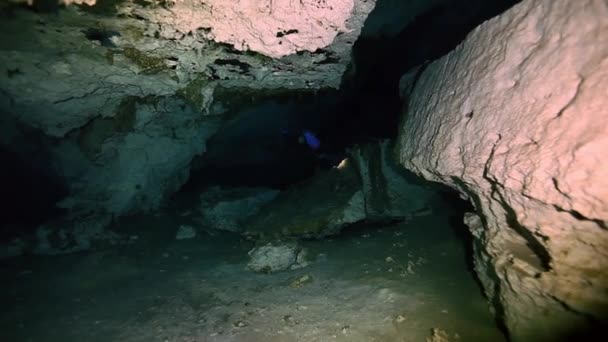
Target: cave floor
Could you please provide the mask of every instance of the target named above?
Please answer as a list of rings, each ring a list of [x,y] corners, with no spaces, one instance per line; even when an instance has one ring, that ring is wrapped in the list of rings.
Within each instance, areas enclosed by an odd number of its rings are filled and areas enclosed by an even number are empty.
[[[49,257],[31,257],[2,261],[0,299],[3,309],[0,315],[0,341],[171,341],[424,341],[433,327],[443,329],[453,341],[505,341],[496,326],[478,286],[467,268],[463,241],[456,238],[445,217],[437,215],[417,218],[413,221],[373,230],[356,230],[331,239],[319,241],[305,241],[300,244],[307,249],[311,264],[301,269],[271,274],[258,274],[245,269],[252,243],[230,233],[201,234],[190,240],[174,240],[176,227],[171,218],[163,215],[132,220],[128,229],[137,238],[130,244],[88,253]]]

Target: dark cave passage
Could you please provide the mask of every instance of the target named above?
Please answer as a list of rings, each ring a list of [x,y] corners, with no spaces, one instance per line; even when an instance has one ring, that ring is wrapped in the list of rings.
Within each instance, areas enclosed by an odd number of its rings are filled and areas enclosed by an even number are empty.
[[[197,193],[213,185],[285,188],[315,176],[318,171],[334,167],[347,156],[347,150],[357,145],[396,138],[403,105],[399,92],[399,80],[405,72],[418,65],[424,65],[446,54],[459,44],[471,30],[484,21],[503,12],[518,2],[514,0],[480,1],[469,3],[457,0],[450,0],[434,4],[405,26],[389,22],[387,28],[381,24],[387,17],[387,6],[380,1],[367,19],[360,38],[354,43],[352,55],[353,60],[343,79],[340,91],[323,92],[263,97],[230,115],[219,131],[207,144],[207,152],[201,157],[195,158],[189,180],[178,193]],[[303,131],[314,132],[321,142],[321,148],[313,150],[302,141]],[[390,16],[407,17],[406,9],[400,7],[390,12]]]

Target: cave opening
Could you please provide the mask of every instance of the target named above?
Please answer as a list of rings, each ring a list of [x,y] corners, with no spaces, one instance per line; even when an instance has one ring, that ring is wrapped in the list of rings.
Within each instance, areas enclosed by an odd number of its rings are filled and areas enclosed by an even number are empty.
[[[417,1],[378,0],[354,42],[338,88],[292,88],[287,77],[268,89],[244,86],[256,71],[269,79],[292,67],[294,58],[309,58],[315,66],[341,63],[337,51],[302,51],[275,59],[213,40],[214,29],[202,26],[184,33],[145,26],[146,21],[161,20],[145,11],[168,13],[177,1],[104,1],[94,5],[77,1],[79,9],[44,1],[9,9],[18,19],[21,11],[33,12],[36,32],[63,34],[58,25],[64,19],[91,48],[69,47],[87,57],[86,63],[103,61],[111,71],[105,78],[134,78],[137,91],[116,99],[93,98],[68,126],[56,119],[36,120],[37,128],[0,142],[0,175],[1,187],[9,194],[18,194],[9,206],[2,207],[0,299],[11,309],[0,314],[0,328],[11,340],[80,341],[372,341],[423,340],[508,341],[504,309],[478,276],[480,265],[473,265],[473,254],[482,253],[465,221],[465,215],[480,209],[454,189],[428,181],[404,168],[396,145],[407,110],[408,95],[399,83],[406,72],[417,70],[412,86],[426,67],[458,46],[476,26],[521,2],[514,0],[441,0]],[[177,72],[146,89],[147,78],[183,68],[176,41],[188,41],[195,55],[187,64],[195,70],[205,48],[214,49],[207,68],[190,79]],[[52,70],[70,79],[75,56],[65,62],[53,60]],[[27,78],[31,69],[10,65],[6,71],[7,81]],[[286,42],[303,32],[285,26],[273,36]],[[14,112],[13,97],[0,86],[0,105]],[[172,56],[154,56],[162,40],[170,41]],[[109,115],[98,109],[110,102],[117,109]],[[40,41],[29,45],[26,39],[20,43],[29,54]],[[68,91],[53,106],[75,99]],[[132,21],[112,27],[113,17]],[[105,88],[86,88],[88,94],[104,93]],[[4,41],[0,47],[8,51],[14,47]],[[303,67],[301,77],[313,72]],[[45,137],[34,142],[33,135]]]
[[[316,169],[336,164],[346,155],[346,150],[354,145],[387,139],[394,140],[397,136],[404,100],[400,91],[399,80],[407,72],[417,66],[424,66],[454,49],[470,31],[484,21],[499,14],[520,1],[514,0],[479,1],[471,2],[452,0],[429,2],[411,14],[409,6],[388,0],[378,2],[366,20],[360,36],[353,45],[352,60],[342,79],[339,91],[283,92],[279,95],[261,95],[235,110],[219,132],[208,143],[209,152],[195,161],[189,185],[214,182],[235,185],[252,185],[284,188],[314,175]],[[307,130],[313,131],[321,141],[321,151],[312,151],[301,143],[301,134]],[[251,156],[239,164],[239,158],[234,158],[238,150]],[[248,173],[240,172],[239,166],[248,167]],[[222,146],[230,146],[226,151],[222,151]]]

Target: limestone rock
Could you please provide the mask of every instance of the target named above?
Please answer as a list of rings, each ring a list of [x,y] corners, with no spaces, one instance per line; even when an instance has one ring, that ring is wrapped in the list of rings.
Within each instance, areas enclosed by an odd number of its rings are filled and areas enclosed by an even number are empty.
[[[251,259],[247,266],[252,270],[256,272],[268,273],[305,267],[307,264],[303,257],[305,252],[296,245],[294,244],[280,244],[278,245],[268,244],[263,246],[254,248],[248,253]]]
[[[0,107],[18,115],[21,121],[54,137],[61,137],[98,116],[110,117],[122,97],[129,96],[164,96],[178,93],[192,101],[196,108],[208,114],[223,112],[214,102],[215,88],[280,89],[304,89],[337,88],[350,59],[350,52],[367,16],[373,9],[375,1],[343,0],[329,4],[312,1],[262,0],[240,4],[224,0],[200,2],[189,1],[171,1],[145,6],[140,2],[122,1],[118,4],[71,6],[52,15],[16,10],[0,22],[0,38],[3,42],[0,64],[5,65],[8,72],[0,74]],[[245,54],[249,50],[258,52]]]
[[[391,219],[410,218],[416,215],[420,215],[426,211],[431,210],[426,206],[430,202],[433,191],[429,191],[428,187],[399,169],[395,160],[393,152],[394,146],[392,142],[386,140],[379,143],[357,146],[349,151],[350,158],[356,165],[361,180],[365,203],[366,219],[382,218]]]
[[[283,236],[301,236],[308,237],[329,235],[338,232],[347,224],[357,222],[365,218],[363,194],[360,190],[360,182],[355,168],[351,166],[340,170],[334,169],[320,173],[306,182],[291,187],[277,196],[274,200],[266,205],[263,211],[251,218],[247,224],[246,234],[262,238],[275,238]]]
[[[39,226],[33,232],[24,232],[10,241],[0,243],[0,259],[8,258],[31,254],[38,255],[57,255],[94,250],[111,246],[134,243],[138,236],[125,236],[108,229],[112,222],[112,216],[101,211],[97,212],[82,212],[70,212],[65,215],[49,221]]]
[[[431,336],[426,338],[426,342],[448,342],[450,341],[449,336],[447,332],[439,328],[432,328],[431,331]]]
[[[313,278],[309,274],[305,274],[305,275],[300,276],[290,280],[289,285],[290,287],[295,289],[300,288],[305,285],[310,283],[313,282]]]
[[[276,58],[305,50],[312,51],[329,46],[338,34],[348,32],[347,24],[355,7],[355,0],[343,0],[328,2],[305,0],[300,1],[280,0],[262,0],[238,2],[222,0],[214,0],[203,3],[187,0],[185,1],[168,1],[166,10],[160,9],[152,11],[139,10],[143,15],[152,14],[150,21],[160,24],[163,31],[176,35],[183,35],[202,29],[207,37],[217,42],[233,45],[238,51],[251,50]]]
[[[207,228],[231,231],[241,231],[243,223],[249,218],[257,213],[264,204],[271,201],[279,194],[278,190],[262,188],[237,188],[223,189],[218,187],[214,187],[205,191],[201,196],[201,209],[202,217],[201,224]]]
[[[339,233],[345,227],[365,220],[379,223],[410,218],[417,213],[426,210],[431,193],[425,187],[407,180],[397,169],[392,157],[392,145],[386,142],[356,147],[349,152],[350,157],[337,168],[319,173],[308,181],[292,187],[271,202],[257,215],[253,216],[247,225],[247,234],[265,238],[274,238],[284,236],[321,237]]]
[[[72,213],[67,216],[52,221],[40,226],[31,234],[25,234],[8,242],[0,245],[0,259],[14,257],[26,254],[49,255],[58,255],[86,251],[104,245],[113,245],[126,243],[126,238],[122,237],[115,233],[106,229],[111,222],[111,216],[101,213]]]
[[[85,251],[91,249],[95,243],[106,243],[115,244],[121,242],[120,237],[105,228],[111,223],[111,216],[102,214],[91,214],[75,217],[70,216],[44,225],[37,229],[35,244],[32,249],[34,254],[50,255],[63,254]]]
[[[481,25],[455,50],[426,68],[409,94],[403,86],[409,107],[400,129],[398,145],[400,160],[405,167],[430,180],[445,183],[458,190],[475,205],[478,215],[469,215],[466,220],[474,236],[476,270],[499,318],[504,320],[513,340],[555,340],[588,329],[589,316],[599,321],[607,319],[608,305],[608,172],[603,156],[608,145],[608,6],[605,1],[526,0],[503,14]]]
[[[70,196],[60,203],[61,207],[76,211],[93,207],[118,216],[139,210],[152,210],[158,207],[168,194],[175,192],[188,178],[191,159],[195,156],[204,153],[206,140],[214,133],[218,126],[216,121],[205,118],[174,98],[159,98],[150,100],[135,99],[128,115],[132,117],[127,124],[120,123],[124,128],[116,128],[116,123],[106,124],[103,118],[98,119],[100,123],[92,123],[69,138],[52,147],[50,151],[59,175],[63,174],[70,187]]]
[[[258,92],[337,88],[349,61],[351,49],[376,1],[344,0],[331,3],[311,1],[264,0],[237,3],[225,0],[144,2],[127,0],[118,2],[66,1],[80,4],[57,9],[53,14],[23,10],[11,3],[1,5],[8,13],[0,22],[0,62],[7,71],[0,73],[0,109],[3,121],[11,121],[15,129],[6,130],[2,126],[1,144],[19,156],[28,156],[31,150],[43,151],[48,158],[38,162],[52,169],[70,189],[70,196],[59,206],[78,212],[100,209],[117,216],[133,211],[152,210],[169,194],[177,190],[187,178],[192,157],[204,153],[206,140],[218,128],[212,117],[233,109],[231,103],[240,103],[239,97],[250,99]],[[24,129],[31,133],[27,145],[17,144],[27,139],[15,139]]]

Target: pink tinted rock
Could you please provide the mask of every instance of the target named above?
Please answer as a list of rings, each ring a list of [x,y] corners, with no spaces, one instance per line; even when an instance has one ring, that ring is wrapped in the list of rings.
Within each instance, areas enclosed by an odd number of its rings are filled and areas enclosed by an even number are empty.
[[[303,0],[299,1],[285,0],[216,0],[203,3],[187,0],[185,1],[175,1],[168,12],[157,14],[166,18],[171,18],[173,27],[182,33],[193,32],[199,29],[207,29],[209,38],[219,42],[233,45],[239,51],[251,50],[271,57],[278,58],[301,51],[312,51],[329,46],[338,34],[350,31],[346,24],[353,14],[354,0],[339,0],[331,1]],[[159,22],[167,22],[163,18]]]
[[[405,88],[409,109],[401,126],[398,147],[401,164],[429,180],[442,182],[458,190],[475,205],[477,214],[468,215],[466,220],[474,236],[476,270],[500,318],[504,320],[514,340],[536,340],[553,339],[589,329],[585,316],[601,320],[608,315],[608,170],[605,158],[608,145],[608,5],[605,1],[527,0],[475,29],[459,47],[427,68],[409,94]]]

